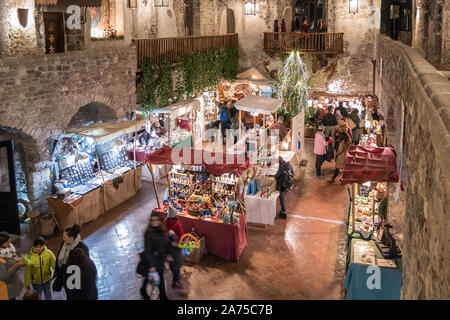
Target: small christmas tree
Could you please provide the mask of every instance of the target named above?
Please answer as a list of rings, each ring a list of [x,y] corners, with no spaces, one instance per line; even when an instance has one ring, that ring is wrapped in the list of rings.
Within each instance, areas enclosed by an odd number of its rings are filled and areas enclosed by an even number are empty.
[[[309,81],[306,64],[302,61],[299,51],[295,52],[292,52],[284,61],[278,69],[278,81],[276,89],[278,98],[283,100],[283,106],[279,109],[278,113],[283,116],[286,122],[289,122],[291,118],[300,112],[304,106],[306,106],[310,88],[308,81]]]

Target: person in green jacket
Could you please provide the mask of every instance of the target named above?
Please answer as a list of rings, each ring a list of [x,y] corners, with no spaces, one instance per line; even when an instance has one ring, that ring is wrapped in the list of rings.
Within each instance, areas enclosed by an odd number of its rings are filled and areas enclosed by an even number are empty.
[[[40,237],[34,240],[33,246],[30,250],[29,258],[32,262],[32,265],[27,265],[25,271],[25,285],[28,291],[30,289],[30,282],[39,296],[44,292],[45,300],[52,300],[51,285],[51,281],[56,261],[54,254],[46,247],[44,238]]]

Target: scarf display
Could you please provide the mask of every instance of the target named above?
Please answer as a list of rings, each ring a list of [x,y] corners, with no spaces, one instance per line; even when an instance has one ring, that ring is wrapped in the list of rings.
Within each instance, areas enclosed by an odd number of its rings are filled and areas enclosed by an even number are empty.
[[[60,267],[66,264],[70,251],[76,247],[79,243],[81,240],[81,238],[79,234],[78,234],[74,241],[72,245],[70,245],[70,246],[65,243],[63,245],[58,256],[58,266]]]

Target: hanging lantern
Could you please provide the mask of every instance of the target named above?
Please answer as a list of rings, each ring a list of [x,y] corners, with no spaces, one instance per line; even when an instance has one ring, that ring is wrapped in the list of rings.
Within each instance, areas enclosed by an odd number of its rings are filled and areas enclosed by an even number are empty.
[[[28,13],[29,9],[25,8],[18,8],[18,18],[19,22],[22,26],[22,27],[26,28],[28,21]]]
[[[155,7],[169,7],[169,0],[155,0]]]
[[[349,0],[349,13],[353,13],[354,14],[358,13],[358,4],[359,0]]]
[[[246,0],[244,3],[244,15],[256,15],[256,0]]]

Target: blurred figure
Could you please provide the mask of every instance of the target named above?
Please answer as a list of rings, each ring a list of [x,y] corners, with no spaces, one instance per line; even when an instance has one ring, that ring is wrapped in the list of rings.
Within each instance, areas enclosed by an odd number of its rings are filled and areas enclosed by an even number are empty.
[[[149,269],[149,273],[157,271],[160,279],[159,286],[159,294],[160,300],[168,300],[165,290],[164,275],[164,266],[168,250],[168,242],[166,236],[165,227],[163,227],[163,220],[159,214],[153,211],[150,218],[150,223],[144,234],[144,254],[147,261],[147,265]],[[151,300],[147,293],[148,277],[145,277],[141,289],[141,294],[145,300]]]
[[[293,177],[294,173],[293,169],[290,163],[286,161],[281,157],[279,157],[279,167],[275,176],[276,184],[276,190],[278,190],[280,194],[279,197],[280,202],[281,210],[278,215],[283,219],[287,219],[287,213],[285,201],[287,191],[288,191],[293,187],[292,184],[293,181],[289,181],[289,176]]]
[[[278,130],[279,134],[279,142],[282,142],[286,136],[288,132],[288,129],[285,127],[284,122],[284,118],[281,116],[279,116],[276,123],[272,125],[270,129],[273,130]]]
[[[349,117],[353,122],[354,122],[355,126],[352,130],[353,142],[354,144],[358,144],[359,140],[358,132],[359,128],[360,120],[358,113],[358,109],[354,108],[351,113]]]
[[[341,115],[344,117],[347,117],[348,115],[348,113],[346,107],[344,107],[342,100],[340,103],[339,101],[339,105],[335,110],[335,115],[338,110],[339,110]]]
[[[23,296],[22,300],[41,300],[40,298],[40,294],[39,294],[34,290],[28,290]]]
[[[335,142],[335,138],[334,136],[337,124],[338,124],[336,117],[333,113],[333,108],[330,104],[328,107],[328,112],[323,116],[322,121],[322,125],[325,126],[325,131],[323,132],[325,136],[327,138],[331,136],[333,140],[333,146]]]
[[[34,240],[32,248],[30,250],[29,259],[34,263],[31,265],[27,265],[25,271],[25,285],[27,290],[31,290],[30,283],[39,297],[44,291],[45,300],[52,300],[51,281],[56,264],[56,259],[52,251],[51,251],[46,247],[44,238],[39,237]]]

